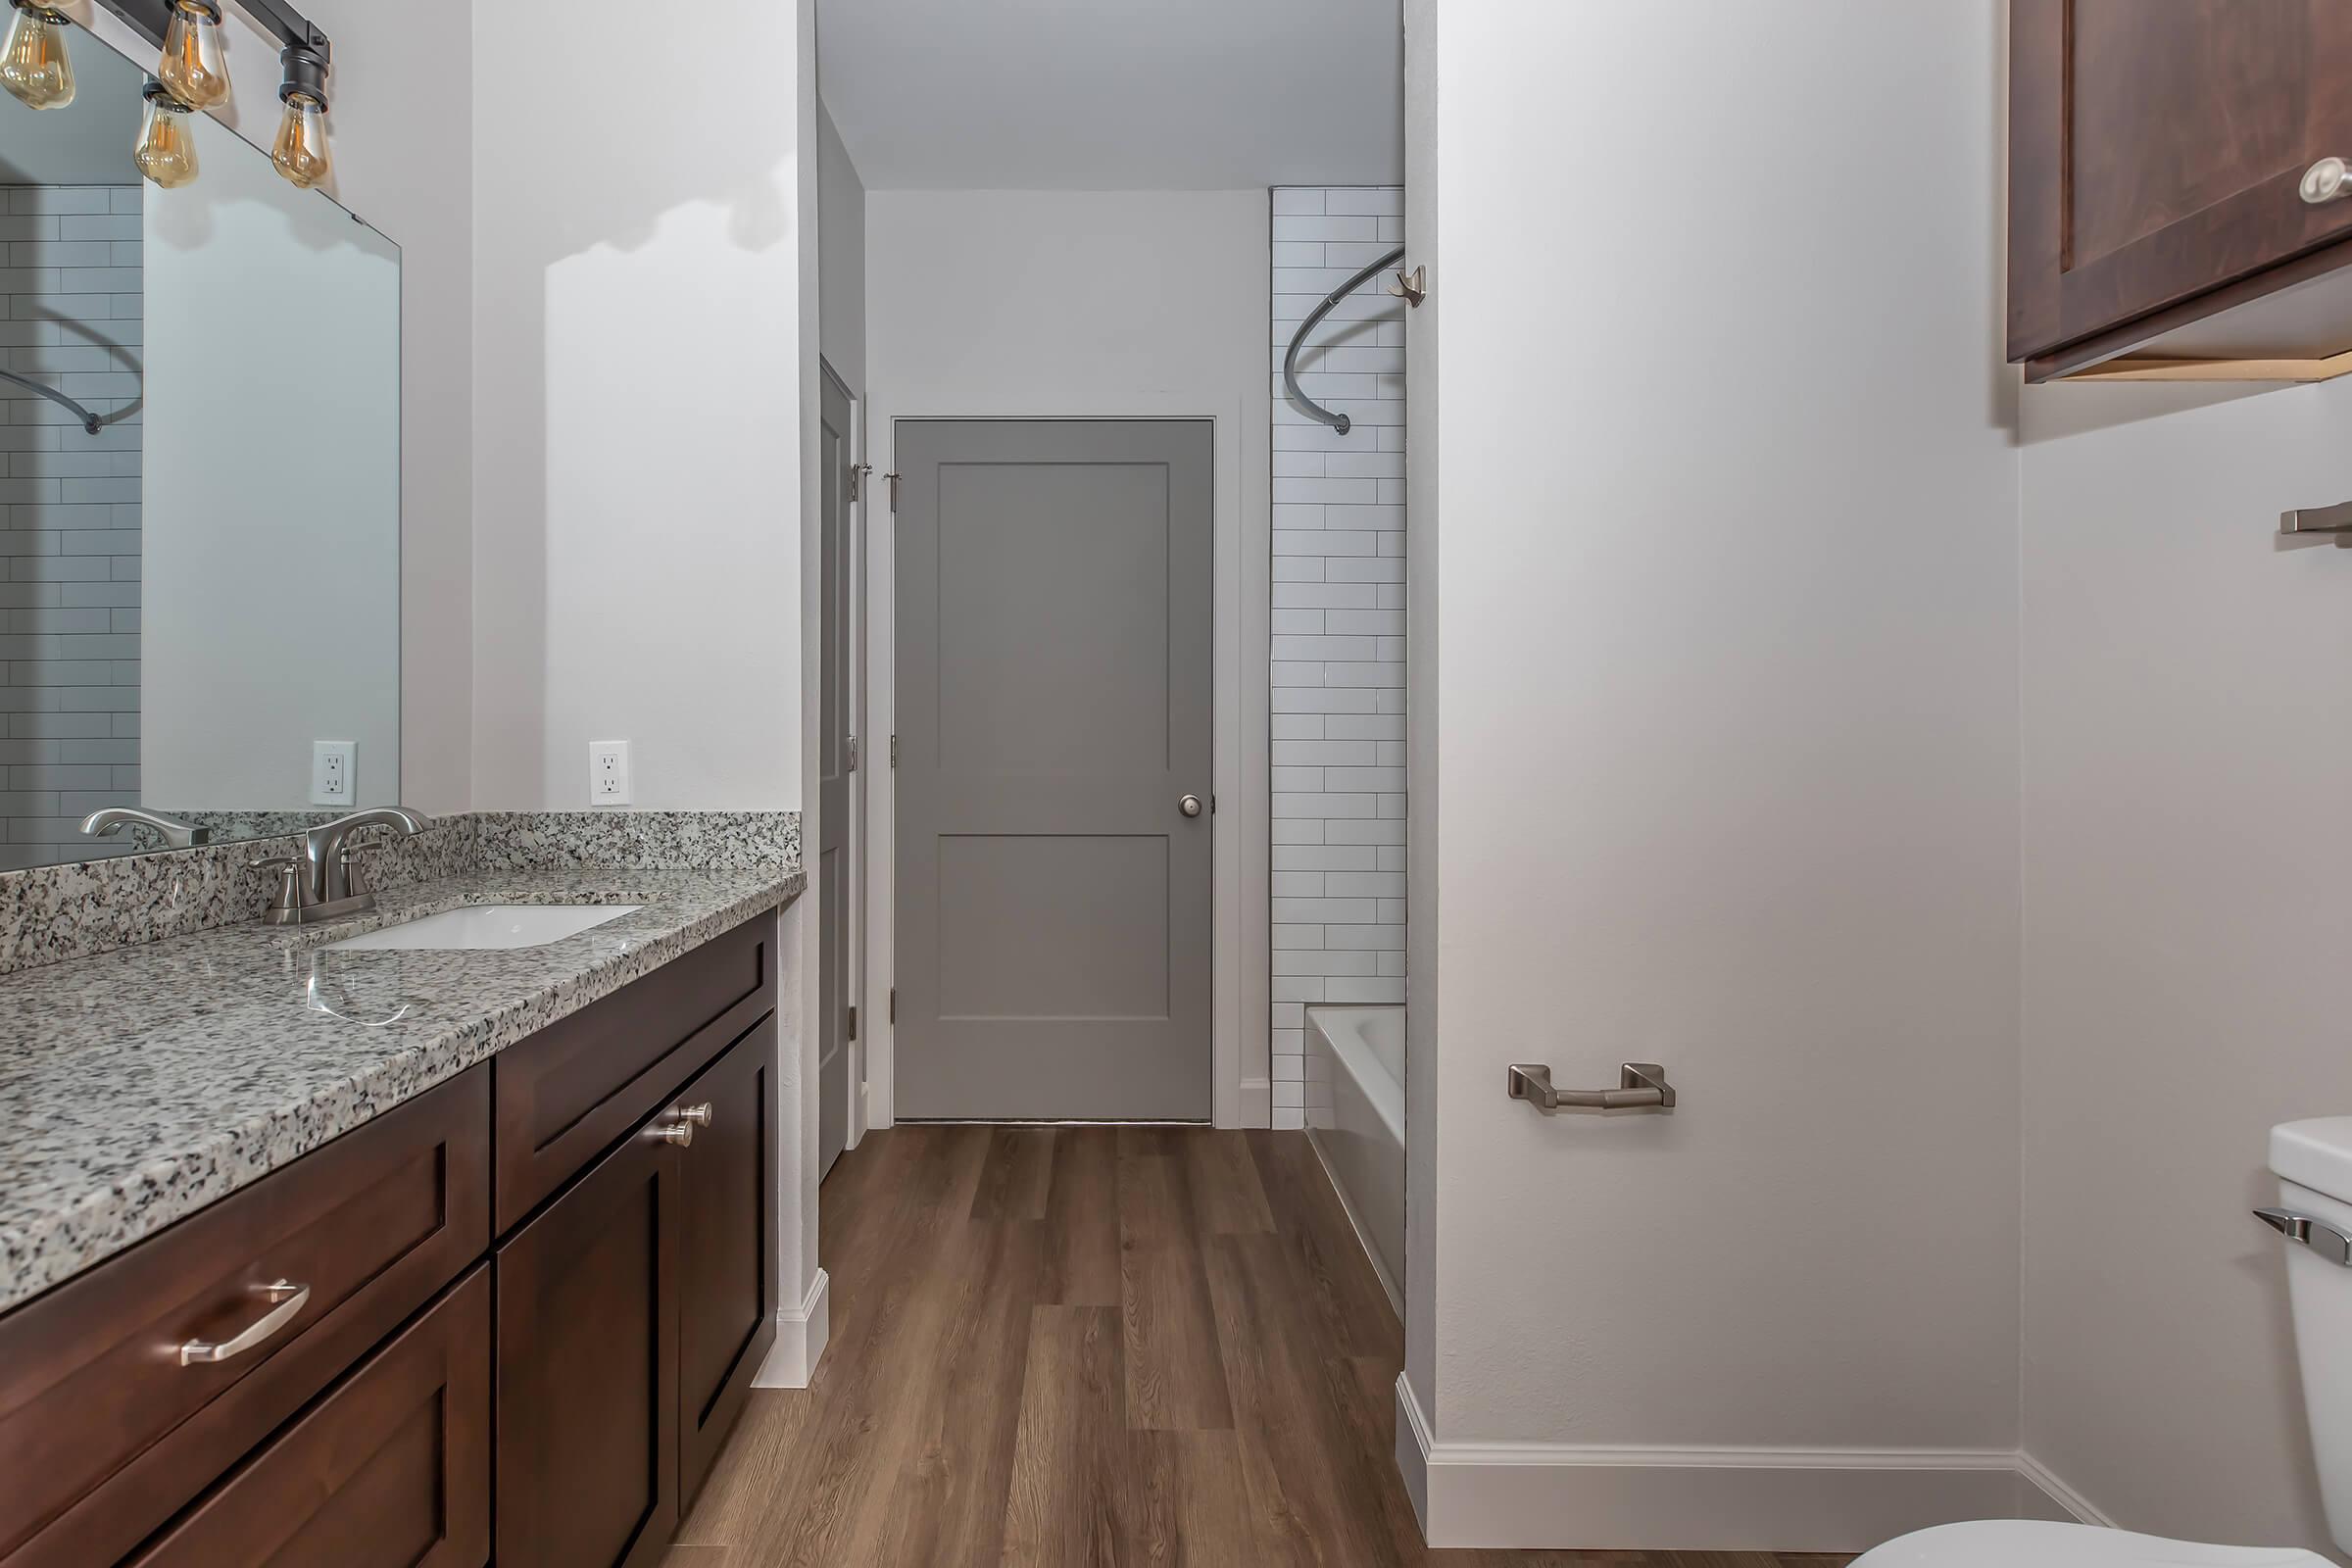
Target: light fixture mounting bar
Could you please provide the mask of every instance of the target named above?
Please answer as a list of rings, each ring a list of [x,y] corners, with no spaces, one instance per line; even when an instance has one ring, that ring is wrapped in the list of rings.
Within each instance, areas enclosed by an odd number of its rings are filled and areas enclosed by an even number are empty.
[[[284,46],[297,46],[316,52],[323,60],[330,55],[330,42],[322,29],[280,0],[236,0],[242,9]],[[162,47],[170,19],[172,0],[100,0],[101,4],[138,31],[151,44]]]

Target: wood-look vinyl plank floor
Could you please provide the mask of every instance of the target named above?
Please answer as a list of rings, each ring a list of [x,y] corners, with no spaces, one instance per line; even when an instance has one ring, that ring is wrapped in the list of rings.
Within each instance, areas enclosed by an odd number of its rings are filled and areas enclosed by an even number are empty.
[[[1195,1129],[915,1127],[873,1134],[841,1160],[822,1188],[820,1250],[831,1278],[831,1344],[808,1391],[755,1393],[664,1568],[1824,1568],[1844,1559],[1735,1553],[1432,1551],[1424,1547],[1392,1459],[1394,1382],[1401,1364],[1402,1333],[1303,1134]]]

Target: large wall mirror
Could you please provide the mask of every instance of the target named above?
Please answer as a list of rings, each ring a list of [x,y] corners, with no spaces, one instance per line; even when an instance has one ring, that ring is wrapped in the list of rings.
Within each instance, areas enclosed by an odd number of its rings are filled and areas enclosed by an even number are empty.
[[[7,462],[0,528],[5,789],[0,792],[0,870],[161,848],[164,836],[140,825],[88,837],[80,823],[102,808],[134,808],[187,823],[212,842],[262,836],[399,797],[400,260],[397,246],[327,198],[280,178],[268,154],[202,113],[184,117],[200,175],[171,190],[144,181],[131,157],[144,121],[147,70],[77,27],[68,38],[77,85],[71,105],[37,110],[0,95],[0,444]]]

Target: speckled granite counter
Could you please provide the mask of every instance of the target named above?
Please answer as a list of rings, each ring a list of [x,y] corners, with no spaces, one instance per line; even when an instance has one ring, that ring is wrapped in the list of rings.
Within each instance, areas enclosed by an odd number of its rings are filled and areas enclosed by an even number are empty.
[[[362,920],[293,931],[248,923],[0,976],[0,1310],[24,1300],[755,916],[789,902],[807,886],[802,870],[800,869],[479,871],[381,895],[383,909]],[[638,911],[545,947],[499,952],[324,951],[324,943],[464,904],[643,904]]]

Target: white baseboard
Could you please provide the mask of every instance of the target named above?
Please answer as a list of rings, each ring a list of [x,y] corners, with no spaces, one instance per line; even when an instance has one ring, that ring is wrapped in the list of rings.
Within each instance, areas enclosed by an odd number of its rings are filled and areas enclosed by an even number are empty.
[[[804,1300],[778,1311],[778,1333],[773,1347],[754,1380],[754,1387],[768,1389],[807,1389],[829,1342],[829,1277],[822,1268],[817,1269]]]
[[[2110,1528],[2120,1528],[2114,1520],[2093,1504],[2078,1491],[2029,1453],[2021,1452],[2017,1457],[2023,1489],[2029,1494],[2021,1500],[2020,1517],[2044,1518],[2065,1522],[2071,1521]]]
[[[1604,1448],[1578,1445],[1437,1443],[1406,1379],[1396,1384],[1396,1454],[1399,1471],[1431,1545],[1447,1547],[1856,1553],[1911,1531],[1959,1520],[2025,1517],[2108,1522],[2043,1468],[2016,1449]]]
[[[1429,1424],[1407,1378],[1400,1371],[1396,1384],[1395,1450],[1399,1473],[1426,1542],[1436,1539],[1430,1534],[1429,1455],[1434,1446]]]
[[[1238,1127],[1266,1129],[1272,1125],[1270,1081],[1263,1077],[1244,1077],[1239,1085],[1238,1102]]]

